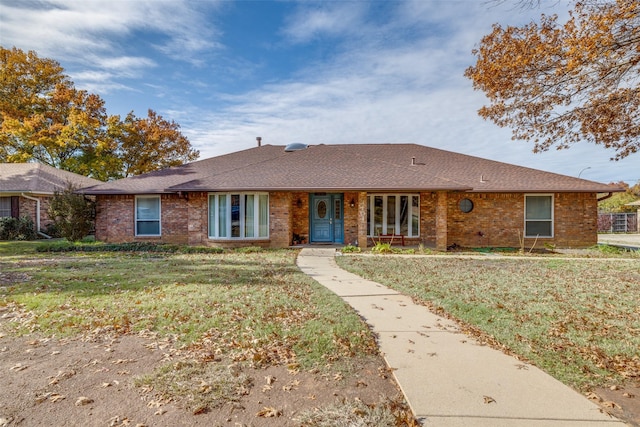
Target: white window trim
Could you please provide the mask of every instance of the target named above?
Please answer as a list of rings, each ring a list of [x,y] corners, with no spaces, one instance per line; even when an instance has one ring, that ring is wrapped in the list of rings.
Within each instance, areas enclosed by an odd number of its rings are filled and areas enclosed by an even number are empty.
[[[261,240],[269,240],[269,225],[270,219],[267,211],[267,236],[245,237],[231,237],[232,231],[231,215],[232,207],[230,201],[232,195],[240,195],[240,212],[245,213],[245,200],[244,195],[254,195],[254,230],[259,234],[260,227],[259,206],[259,197],[267,195],[267,209],[269,209],[269,192],[216,192],[208,194],[207,202],[208,214],[208,226],[207,235],[210,240],[252,241]],[[226,195],[228,199],[226,210],[226,216],[228,220],[226,224],[226,237],[219,237],[220,232],[219,228],[219,195]],[[245,215],[240,214],[240,230],[244,235],[245,225]],[[214,212],[212,218],[211,211],[211,197],[214,197]],[[213,236],[211,231],[214,231]]]
[[[142,195],[135,197],[134,216],[135,217],[134,224],[134,232],[136,237],[162,237],[162,203],[160,195]],[[158,212],[158,219],[157,219],[159,226],[159,234],[138,234],[138,216],[137,218],[138,211],[138,199],[157,199],[159,211]]]
[[[408,196],[408,210],[407,214],[408,222],[408,234],[404,237],[415,238],[420,237],[420,193],[369,193],[367,196],[367,207],[370,213],[370,223],[367,232],[367,236],[371,237],[375,236],[375,222],[373,219],[375,204],[375,197],[379,196],[383,196],[383,218],[381,234],[396,234],[394,229],[393,233],[389,233],[387,226],[388,200],[388,196],[395,196],[397,201],[402,196]],[[412,197],[418,197],[418,206],[416,207],[418,218],[418,227],[416,235],[411,234],[412,230],[411,223],[412,225],[413,210],[414,210]],[[395,223],[394,228],[399,231],[400,227],[400,203],[396,203],[395,210]]]
[[[525,238],[554,238],[555,234],[555,219],[554,215],[555,211],[555,199],[553,193],[532,193],[524,195],[524,210],[523,214],[524,218],[524,227],[523,234]],[[544,220],[536,219],[528,220],[526,216],[527,198],[531,196],[532,197],[539,197],[544,196],[551,197],[551,218],[548,220]],[[547,236],[537,235],[526,235],[527,226],[526,226],[528,221],[537,222],[546,221],[551,223],[551,235]]]

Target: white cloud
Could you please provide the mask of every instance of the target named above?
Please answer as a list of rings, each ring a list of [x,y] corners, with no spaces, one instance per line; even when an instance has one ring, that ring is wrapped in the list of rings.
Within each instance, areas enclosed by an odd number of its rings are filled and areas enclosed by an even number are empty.
[[[73,79],[93,70],[113,70],[110,81],[104,81],[104,87],[123,87],[112,79],[119,77],[139,77],[141,70],[155,67],[156,61],[152,58],[158,53],[177,60],[200,63],[199,55],[204,51],[219,49],[215,27],[205,21],[204,15],[198,8],[216,8],[217,2],[189,2],[185,0],[87,1],[49,0],[35,2],[27,0],[5,4],[0,9],[0,19],[3,27],[2,44],[6,47],[15,46],[24,50],[34,50],[42,57],[54,58],[63,64]],[[129,49],[127,37],[133,37],[138,30],[157,34],[157,42],[142,49],[138,56],[122,54]]]
[[[531,16],[539,16],[539,11],[527,14],[521,11],[501,11],[503,16],[495,16],[497,12],[468,2],[417,2],[401,4],[406,8],[383,26],[385,31],[415,26],[419,23],[439,29],[435,38],[428,27],[420,37],[409,38],[403,43],[381,44],[380,40],[352,45],[328,64],[315,64],[297,75],[296,79],[263,86],[258,90],[223,98],[232,105],[222,111],[206,113],[184,127],[193,144],[201,151],[201,156],[206,157],[255,146],[255,136],[262,136],[264,144],[286,144],[292,142],[317,143],[371,143],[412,142],[505,162],[576,176],[584,168],[583,178],[607,182],[619,179],[620,167],[630,170],[630,160],[613,164],[608,161],[610,154],[599,147],[579,145],[569,150],[533,154],[531,143],[511,140],[511,130],[500,128],[479,118],[476,111],[485,103],[484,94],[473,91],[470,81],[463,77],[464,69],[473,63],[472,48],[497,20],[507,23],[528,22]],[[329,11],[305,10],[306,19],[298,12],[287,31],[301,41],[310,39],[321,33],[337,34],[344,29],[327,21],[330,12],[337,12],[335,8]],[[360,28],[361,33],[373,33],[375,28]],[[351,22],[359,22],[360,15],[350,15]]]
[[[301,3],[296,12],[288,20],[287,26],[283,30],[284,35],[292,42],[297,43],[301,43],[309,41],[315,38],[328,36],[332,37],[349,35],[355,33],[361,33],[363,22],[363,16],[365,9],[365,3],[361,2],[326,2],[318,3],[315,2],[311,3]]]

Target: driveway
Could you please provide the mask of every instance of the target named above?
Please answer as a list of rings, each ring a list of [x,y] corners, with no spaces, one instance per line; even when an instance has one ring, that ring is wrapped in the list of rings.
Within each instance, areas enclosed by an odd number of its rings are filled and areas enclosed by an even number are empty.
[[[621,246],[640,249],[640,233],[617,234],[611,233],[613,234],[598,234],[598,244],[606,244],[610,245]]]

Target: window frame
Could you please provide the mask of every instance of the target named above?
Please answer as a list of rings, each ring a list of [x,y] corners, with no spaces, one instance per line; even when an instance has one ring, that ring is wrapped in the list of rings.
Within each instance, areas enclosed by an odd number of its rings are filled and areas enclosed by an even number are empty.
[[[136,237],[162,237],[162,203],[160,195],[138,195],[135,197],[134,216],[134,232]],[[141,199],[156,199],[158,204],[158,219],[151,219],[147,218],[141,219],[138,218],[138,201]],[[138,223],[143,221],[147,222],[158,221],[158,234],[143,234],[139,233],[138,228]]]
[[[402,197],[407,197],[407,211],[406,215],[407,221],[407,232],[404,236],[410,238],[420,238],[420,193],[371,193],[367,195],[367,237],[371,238],[377,236],[376,231],[376,223],[374,219],[375,205],[376,197],[382,197],[382,214],[380,234],[392,234],[401,235],[402,226],[401,221],[402,217],[401,213]],[[392,215],[395,221],[393,225],[393,229],[390,233],[388,222],[389,218],[389,207],[388,203],[389,197],[395,197],[395,208]],[[413,223],[414,209],[417,214],[417,221],[415,233],[413,231]],[[413,206],[413,197],[417,197],[417,206]]]
[[[8,211],[8,215],[4,215],[2,214],[3,210],[7,211],[6,209],[0,210],[0,218],[11,218],[12,216],[12,197],[10,196],[0,196],[0,201],[4,200],[8,201]]]
[[[207,238],[213,240],[228,240],[232,241],[253,240],[267,240],[270,238],[269,197],[269,192],[217,192],[208,194],[207,203],[208,213],[207,217],[208,221]],[[238,210],[239,222],[238,224],[239,236],[233,236],[233,207],[231,201],[234,196],[239,197]],[[253,209],[251,213],[253,217],[253,225],[247,224],[247,206],[246,201],[248,196],[253,196]],[[266,223],[262,225],[260,221],[261,215],[261,199],[266,207],[266,213],[262,212]],[[224,209],[224,218],[221,218],[220,204],[221,196],[225,196]],[[221,235],[221,219],[225,222],[224,227],[224,235]],[[247,236],[246,234],[249,229],[253,230],[253,236]],[[266,235],[261,235],[264,231]]]
[[[555,238],[555,201],[554,194],[548,193],[532,193],[530,194],[524,194],[524,227],[523,234],[525,238]],[[530,219],[527,218],[527,202],[530,197],[550,197],[550,218],[546,219],[542,219],[538,218]],[[550,223],[550,235],[542,235],[538,234],[532,235],[527,234],[527,224],[535,222],[546,222]]]

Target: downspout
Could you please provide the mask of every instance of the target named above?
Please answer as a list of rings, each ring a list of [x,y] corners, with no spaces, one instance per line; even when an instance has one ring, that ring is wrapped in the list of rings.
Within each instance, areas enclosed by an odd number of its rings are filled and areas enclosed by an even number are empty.
[[[48,239],[51,239],[51,236],[49,236],[41,231],[40,222],[40,199],[29,196],[24,193],[21,193],[21,196],[29,200],[35,201],[36,203],[36,233]]]

